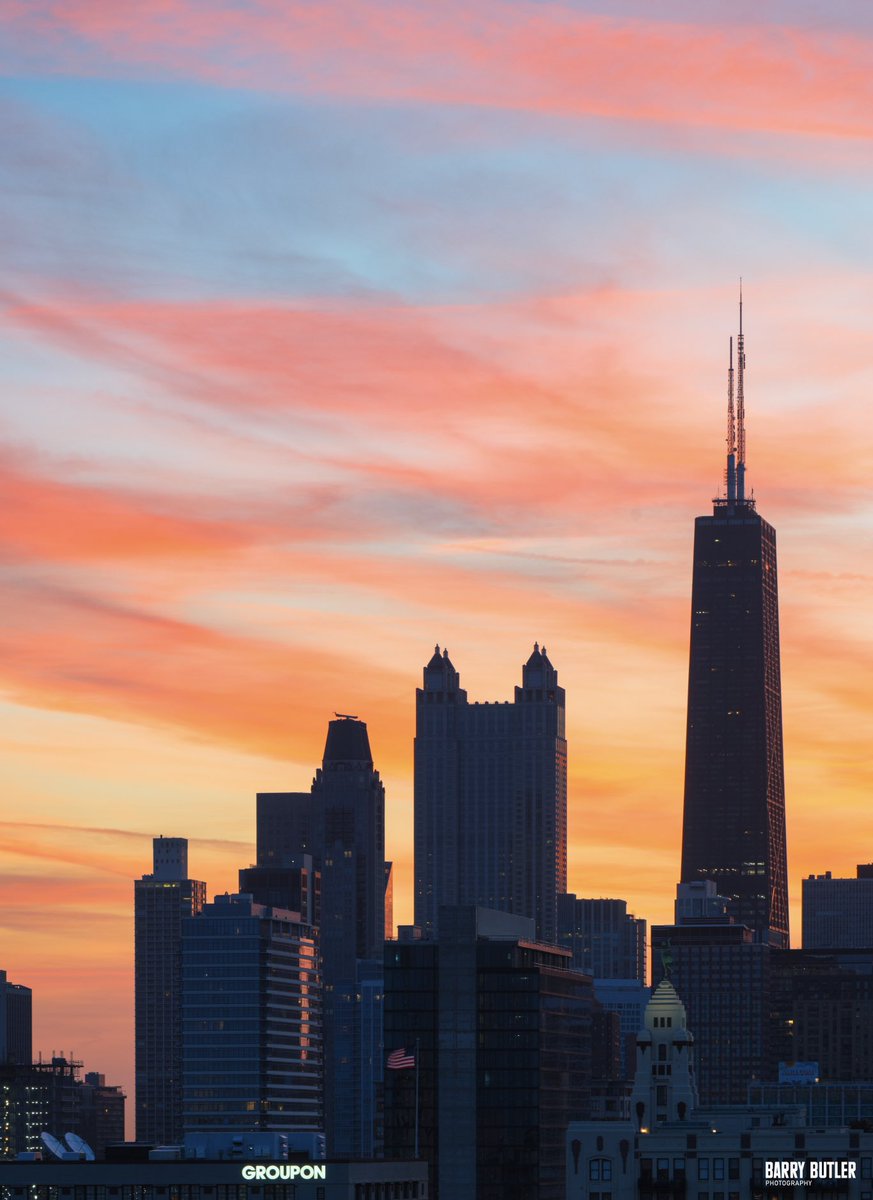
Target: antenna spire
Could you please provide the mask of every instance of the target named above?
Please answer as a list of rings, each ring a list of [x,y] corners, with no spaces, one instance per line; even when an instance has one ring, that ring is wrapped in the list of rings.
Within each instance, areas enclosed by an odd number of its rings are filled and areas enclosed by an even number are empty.
[[[734,402],[734,375],[733,352],[733,336],[729,342],[728,402],[727,441],[727,498],[729,503],[735,503],[737,486],[736,471],[736,422]]]
[[[744,389],[745,354],[744,349],[742,283],[740,278],[739,309],[739,329],[737,341],[736,412],[736,423],[737,491],[736,498],[739,503],[745,503],[745,475],[746,463]]]

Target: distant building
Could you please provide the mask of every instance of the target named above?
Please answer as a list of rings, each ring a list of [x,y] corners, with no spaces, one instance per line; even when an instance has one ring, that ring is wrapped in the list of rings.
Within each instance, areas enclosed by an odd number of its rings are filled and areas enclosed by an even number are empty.
[[[8,982],[6,970],[0,970],[0,1065],[12,1064],[29,1065],[33,1059],[32,1046],[32,990],[25,986]]]
[[[622,1079],[628,1080],[634,1077],[636,1059],[636,1041],[639,1030],[643,1027],[646,1008],[653,990],[636,979],[595,979],[593,984],[596,998],[605,1010],[617,1014],[620,1022],[620,1073]]]
[[[770,1027],[770,1069],[766,1078],[775,1080],[778,1062],[816,1062],[821,1081],[873,1080],[873,949],[810,950],[804,949],[773,953],[769,999]]]
[[[443,905],[476,905],[535,919],[537,939],[555,944],[557,937],[557,896],[566,891],[567,751],[565,736],[565,694],[546,652],[535,644],[512,703],[469,703],[447,651],[436,650],[423,672],[423,686],[416,693],[415,784],[415,923],[428,936],[438,936],[438,910]]]
[[[811,875],[802,882],[802,902],[803,950],[873,948],[873,864],[858,865],[856,878],[833,878],[830,871],[823,875]]]
[[[570,951],[574,970],[589,974],[599,980],[614,979],[646,981],[646,921],[627,913],[627,901],[615,899],[592,899],[578,898],[573,894],[560,894],[558,898],[558,945]]]
[[[697,1081],[702,1105],[744,1103],[749,1083],[767,1077],[770,1061],[769,1044],[771,948],[745,926],[731,923],[691,924],[652,927],[653,985],[668,977],[687,1008],[689,1026],[694,1030],[697,1053]]]
[[[104,1073],[87,1072],[81,1085],[81,1101],[80,1134],[93,1150],[98,1160],[104,1160],[107,1146],[123,1142],[125,1134],[125,1111],[126,1097],[120,1086],[106,1085]]]
[[[320,881],[320,946],[324,986],[324,1115],[329,1155],[365,1157],[379,1153],[381,1123],[382,1051],[373,1052],[372,1038],[380,1027],[382,948],[392,916],[393,879],[384,855],[384,788],[373,761],[366,724],[354,717],[341,716],[329,722],[323,759],[309,792],[259,793],[257,799],[258,870],[274,870],[310,860]]]
[[[588,1105],[591,1087],[591,1027],[596,1006],[590,978],[571,971],[568,952],[535,942],[534,921],[479,907],[442,908],[439,940],[416,939],[411,931],[385,947],[385,1050],[399,1059],[397,1067],[386,1070],[385,1157],[416,1157],[416,1151],[431,1164],[431,1196],[459,1200],[563,1200],[563,1142],[567,1121]]]
[[[818,1200],[839,1195],[848,1200],[862,1200],[870,1195],[873,1158],[873,1134],[855,1129],[823,1127],[806,1120],[804,1109],[763,1088],[754,1088],[756,1103],[712,1107],[697,1104],[694,1063],[697,1044],[686,1020],[684,1005],[670,982],[663,979],[653,994],[639,1038],[638,1066],[628,1122],[572,1121],[566,1134],[566,1198],[575,1200],[738,1200],[742,1197],[763,1198],[801,1192]],[[772,1172],[784,1166],[810,1185],[786,1188],[785,1177],[773,1178]],[[756,1102],[764,1092],[769,1102]]]
[[[755,939],[785,949],[789,941],[776,542],[775,530],[757,513],[755,500],[745,494],[744,355],[741,299],[735,401],[732,349],[729,384],[726,496],[715,499],[712,515],[696,518],[694,539],[681,883],[710,879],[727,899],[730,918],[752,930]]]
[[[135,1032],[136,1132],[138,1140],[154,1144],[178,1143],[182,1138],[181,941],[183,919],[199,912],[206,900],[206,883],[188,878],[186,839],[158,837],[153,841],[153,873],[135,881]]]
[[[184,1133],[259,1130],[317,1132],[323,1128],[321,982],[314,928],[294,912],[257,904],[249,895],[223,895],[182,921],[182,1104]]]

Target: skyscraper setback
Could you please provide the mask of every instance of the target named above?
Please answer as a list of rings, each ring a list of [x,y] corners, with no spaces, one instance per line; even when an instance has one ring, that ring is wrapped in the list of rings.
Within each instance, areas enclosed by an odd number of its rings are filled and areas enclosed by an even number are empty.
[[[695,525],[681,882],[710,878],[728,901],[728,916],[752,929],[757,940],[785,949],[789,943],[776,546],[775,530],[757,513],[754,499],[746,496],[744,385],[745,360],[741,300],[736,373],[733,364],[733,341],[729,366],[726,495],[715,500],[712,516],[697,517]]]

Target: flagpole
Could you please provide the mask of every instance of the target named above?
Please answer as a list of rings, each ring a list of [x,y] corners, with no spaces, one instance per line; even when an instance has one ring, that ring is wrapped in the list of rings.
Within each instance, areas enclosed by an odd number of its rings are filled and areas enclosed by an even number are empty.
[[[415,1140],[414,1157],[417,1161],[419,1157],[419,1059],[420,1055],[419,1050],[419,1039],[416,1037],[415,1048]]]

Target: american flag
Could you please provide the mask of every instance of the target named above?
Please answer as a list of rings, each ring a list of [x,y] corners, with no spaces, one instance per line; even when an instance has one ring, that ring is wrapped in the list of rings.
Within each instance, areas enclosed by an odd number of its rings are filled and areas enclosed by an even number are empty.
[[[390,1053],[387,1059],[387,1068],[394,1069],[415,1068],[415,1054],[409,1052],[404,1048],[394,1050]]]

